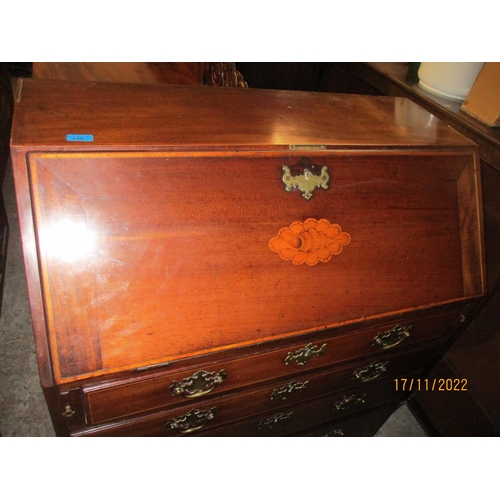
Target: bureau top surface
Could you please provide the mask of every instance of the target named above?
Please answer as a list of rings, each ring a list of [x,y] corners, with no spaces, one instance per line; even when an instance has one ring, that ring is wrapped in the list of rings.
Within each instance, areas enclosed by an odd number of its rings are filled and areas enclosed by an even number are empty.
[[[287,149],[292,145],[303,146],[348,147],[415,147],[424,148],[447,147],[470,148],[473,143],[409,100],[401,98],[289,91],[191,86],[121,84],[89,82],[82,83],[25,79],[17,96],[11,143],[13,147],[34,147],[40,149],[63,150],[68,149],[95,150],[164,148],[169,149],[230,150]],[[67,134],[92,136],[90,141],[68,141]]]

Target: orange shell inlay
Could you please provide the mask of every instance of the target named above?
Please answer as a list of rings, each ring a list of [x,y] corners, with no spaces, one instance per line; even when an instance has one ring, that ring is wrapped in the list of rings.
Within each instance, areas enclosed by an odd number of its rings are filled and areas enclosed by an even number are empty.
[[[283,228],[278,232],[278,236],[272,238],[269,242],[269,248],[273,251],[279,253],[280,257],[285,260],[291,260],[293,264],[298,265],[305,263],[310,266],[314,266],[319,262],[328,262],[332,256],[341,253],[343,246],[350,242],[350,235],[342,231],[339,225],[330,223],[326,218],[318,220],[310,218],[303,222],[298,221],[293,223],[288,227]]]

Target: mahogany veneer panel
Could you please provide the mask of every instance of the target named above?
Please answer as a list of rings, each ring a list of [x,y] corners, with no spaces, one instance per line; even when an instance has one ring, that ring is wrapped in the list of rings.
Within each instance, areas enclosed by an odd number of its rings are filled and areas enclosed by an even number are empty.
[[[23,80],[14,121],[12,144],[17,147],[22,145],[49,150],[133,150],[139,148],[157,149],[162,148],[187,150],[193,148],[207,150],[220,149],[234,153],[243,149],[288,149],[290,145],[322,145],[334,147],[359,146],[420,147],[426,149],[436,147],[453,147],[469,150],[475,145],[449,127],[436,120],[432,120],[427,112],[405,99],[397,98],[251,89],[217,88],[200,86],[152,85],[101,83],[58,82],[43,80]],[[67,133],[95,135],[93,143],[66,143]],[[57,105],[57,116],[53,113]]]
[[[349,320],[448,301],[482,292],[462,269],[462,247],[471,236],[460,231],[458,181],[471,158],[441,155],[383,155],[376,151],[371,154],[311,156],[311,163],[329,166],[334,176],[332,188],[308,201],[281,188],[281,165],[297,163],[301,157],[183,157],[156,155],[78,155],[30,155],[29,167],[42,269],[42,277],[56,377],[61,380],[86,373],[140,365],[223,347],[310,329],[320,329]],[[327,264],[294,266],[270,250],[268,243],[282,228],[314,216],[340,224],[351,236],[350,244]],[[407,171],[418,170],[409,186]],[[314,285],[304,298],[306,282]],[[374,220],[372,207],[376,206],[378,216]]]

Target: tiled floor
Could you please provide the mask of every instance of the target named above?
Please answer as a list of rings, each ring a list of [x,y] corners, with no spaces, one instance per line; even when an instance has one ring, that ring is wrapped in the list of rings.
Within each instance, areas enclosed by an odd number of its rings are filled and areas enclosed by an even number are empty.
[[[402,405],[391,415],[384,425],[380,428],[375,437],[426,437],[426,434],[414,417],[406,405]]]
[[[10,232],[2,314],[0,321],[0,430],[3,436],[53,436],[54,433],[42,391],[39,383],[35,349],[30,317],[17,214],[11,169],[9,163],[3,188],[4,198],[10,228]]]

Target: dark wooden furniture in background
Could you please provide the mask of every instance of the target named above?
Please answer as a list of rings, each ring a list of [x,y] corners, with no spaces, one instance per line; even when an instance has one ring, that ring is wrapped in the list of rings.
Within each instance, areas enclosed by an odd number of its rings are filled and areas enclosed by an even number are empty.
[[[60,82],[35,79],[24,81],[16,103],[12,140],[12,158],[40,375],[57,434],[78,436],[149,435],[371,435],[406,397],[409,387],[395,386],[395,379],[420,377],[484,291],[481,207],[477,150],[472,143],[435,119],[406,99],[209,87]]]
[[[96,81],[101,82],[132,83],[206,85],[236,87],[247,87],[245,80],[233,62],[204,63],[196,62],[128,62],[124,63],[82,62],[34,62],[33,67],[32,77],[38,79],[48,79],[68,81]]]
[[[271,89],[287,90],[310,91],[315,91],[320,90],[325,71],[328,67],[328,63],[298,63],[294,62],[268,63],[251,62],[249,63],[236,63],[237,68],[244,76],[250,88]]]
[[[1,187],[4,179],[10,152],[10,137],[13,109],[14,106],[10,76],[7,63],[0,63],[0,315],[2,310],[3,294],[9,234],[9,226]]]
[[[321,62],[313,63],[279,62],[264,63],[258,62],[236,63],[236,68],[242,73],[251,88],[305,91],[315,91],[369,95],[381,95],[381,93],[362,80],[353,76],[345,66],[349,67],[349,63],[333,63]]]

